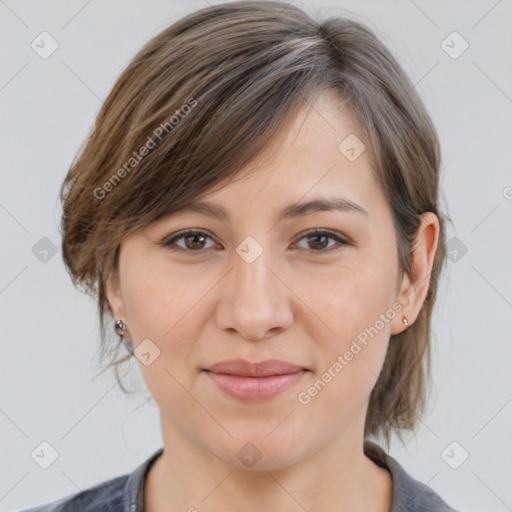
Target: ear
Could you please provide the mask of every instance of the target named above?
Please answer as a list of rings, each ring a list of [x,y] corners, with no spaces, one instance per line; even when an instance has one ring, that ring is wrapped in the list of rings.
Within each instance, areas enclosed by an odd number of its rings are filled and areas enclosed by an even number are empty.
[[[106,290],[107,299],[111,309],[114,319],[120,319],[125,321],[125,310],[124,301],[122,296],[119,277],[118,272],[111,272],[107,277],[105,286]]]
[[[411,277],[405,273],[399,293],[396,300],[403,305],[403,309],[394,319],[392,327],[392,334],[397,334],[403,331],[407,328],[402,321],[402,317],[406,317],[408,321],[408,327],[412,325],[418,316],[427,294],[430,282],[430,276],[437,248],[439,235],[439,218],[432,212],[425,212],[420,217],[420,224],[416,233],[413,248],[411,267]]]

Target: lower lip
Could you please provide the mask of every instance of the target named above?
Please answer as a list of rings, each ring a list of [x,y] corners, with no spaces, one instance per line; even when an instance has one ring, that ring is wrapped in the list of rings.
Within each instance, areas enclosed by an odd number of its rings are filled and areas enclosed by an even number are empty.
[[[274,397],[295,385],[304,375],[307,371],[302,371],[282,375],[278,375],[263,377],[248,377],[225,374],[219,374],[208,371],[205,372],[221,390],[230,396],[245,401],[255,401],[266,400]]]

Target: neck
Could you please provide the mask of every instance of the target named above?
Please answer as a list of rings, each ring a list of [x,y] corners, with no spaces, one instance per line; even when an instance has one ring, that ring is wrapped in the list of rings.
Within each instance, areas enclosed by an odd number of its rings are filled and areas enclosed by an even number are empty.
[[[246,512],[259,512],[263,510],[278,510],[284,512],[295,512],[303,510],[314,512],[327,510],[348,511],[364,510],[374,512],[390,512],[392,496],[392,481],[388,471],[378,466],[364,454],[362,438],[355,442],[353,436],[346,436],[335,439],[322,450],[292,465],[266,470],[239,468],[219,459],[206,449],[202,449],[170,424],[163,424],[164,451],[150,469],[147,478],[144,493],[144,509],[148,512],[159,512],[163,510],[174,510],[210,512],[242,509]]]

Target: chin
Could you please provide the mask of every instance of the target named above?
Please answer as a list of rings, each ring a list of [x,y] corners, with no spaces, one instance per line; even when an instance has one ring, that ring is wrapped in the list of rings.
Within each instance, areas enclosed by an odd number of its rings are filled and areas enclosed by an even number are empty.
[[[304,449],[306,444],[305,439],[290,435],[281,425],[275,431],[269,434],[271,430],[266,423],[264,428],[237,430],[237,435],[232,438],[225,437],[225,441],[221,445],[209,446],[210,451],[218,458],[235,467],[255,471],[263,471],[284,469],[298,462],[305,454]]]

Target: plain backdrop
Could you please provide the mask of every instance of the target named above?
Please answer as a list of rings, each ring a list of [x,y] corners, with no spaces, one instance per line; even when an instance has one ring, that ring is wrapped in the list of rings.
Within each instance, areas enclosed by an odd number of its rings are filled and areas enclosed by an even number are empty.
[[[99,338],[95,302],[74,288],[63,266],[60,247],[58,189],[103,100],[126,63],[149,38],[182,15],[217,2],[198,0],[177,1],[91,0],[42,1],[0,0],[1,64],[0,68],[1,150],[0,222],[2,235],[0,277],[1,346],[0,369],[0,511],[11,511],[51,501],[132,470],[162,445],[157,406],[149,398],[135,364],[125,381],[141,390],[129,398],[123,396],[109,373],[95,380],[95,353]],[[433,323],[434,391],[417,438],[404,447],[395,442],[389,451],[414,477],[434,488],[450,505],[463,511],[496,512],[512,510],[512,444],[510,440],[512,417],[512,321],[512,178],[510,154],[512,130],[512,4],[510,0],[450,1],[344,1],[292,2],[322,16],[343,14],[348,10],[376,31],[402,63],[423,98],[438,129],[443,147],[443,208],[454,220],[448,227],[450,260],[442,280]],[[34,461],[34,452],[48,446],[49,442],[57,458],[46,470]],[[33,47],[44,36],[46,52],[58,43],[57,49],[44,59]]]

